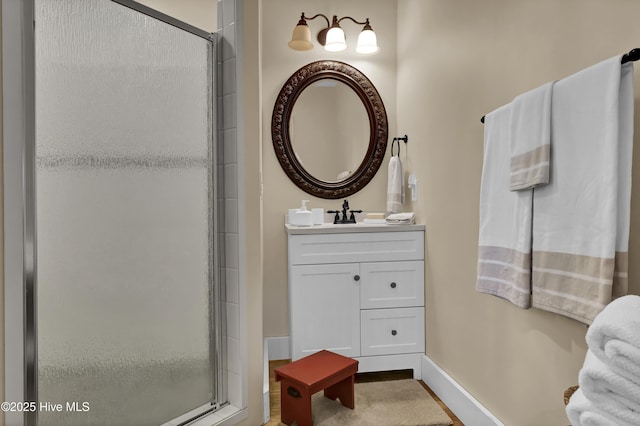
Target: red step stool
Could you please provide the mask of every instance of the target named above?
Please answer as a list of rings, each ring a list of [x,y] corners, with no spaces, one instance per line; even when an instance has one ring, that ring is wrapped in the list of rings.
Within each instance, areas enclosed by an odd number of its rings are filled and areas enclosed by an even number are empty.
[[[274,370],[276,381],[281,381],[281,422],[290,426],[295,420],[299,426],[312,426],[311,396],[320,390],[324,390],[324,396],[332,400],[339,398],[342,405],[354,409],[354,377],[358,370],[358,361],[326,350],[320,351]]]

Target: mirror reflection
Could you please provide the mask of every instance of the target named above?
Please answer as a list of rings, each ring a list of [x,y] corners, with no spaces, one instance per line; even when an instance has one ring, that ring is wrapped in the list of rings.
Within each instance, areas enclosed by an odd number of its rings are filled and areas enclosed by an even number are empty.
[[[370,136],[369,118],[362,102],[352,88],[337,80],[325,77],[313,83],[302,92],[296,101],[290,119],[290,130],[291,144],[296,157],[304,169],[318,179],[327,182],[338,182],[344,180],[353,174],[363,161],[367,152]]]

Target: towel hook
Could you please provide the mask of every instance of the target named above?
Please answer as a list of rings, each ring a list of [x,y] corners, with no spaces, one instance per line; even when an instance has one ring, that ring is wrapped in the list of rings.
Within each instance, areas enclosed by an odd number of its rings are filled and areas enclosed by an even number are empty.
[[[406,134],[402,137],[394,137],[392,141],[391,151],[391,155],[393,158],[394,154],[394,148],[395,142],[398,142],[398,156],[400,156],[400,141],[404,141],[405,144],[408,143],[408,137]]]

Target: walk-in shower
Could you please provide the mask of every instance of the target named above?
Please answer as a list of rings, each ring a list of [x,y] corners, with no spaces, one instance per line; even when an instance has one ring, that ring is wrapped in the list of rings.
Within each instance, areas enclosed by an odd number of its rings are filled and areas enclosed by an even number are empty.
[[[34,23],[34,134],[24,147],[24,240],[27,337],[25,341],[25,401],[37,401],[37,409],[25,413],[27,425],[141,425],[178,424],[219,407],[226,402],[220,292],[222,278],[219,269],[217,187],[215,88],[216,76],[215,37],[128,0],[34,0],[33,5]]]

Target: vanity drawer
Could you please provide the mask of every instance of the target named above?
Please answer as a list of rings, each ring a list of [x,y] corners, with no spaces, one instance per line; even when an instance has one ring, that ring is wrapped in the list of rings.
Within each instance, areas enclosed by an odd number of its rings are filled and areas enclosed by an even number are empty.
[[[406,260],[424,260],[424,231],[404,231],[402,232],[378,232],[304,235],[289,235],[289,256],[290,264],[314,264],[364,262],[399,261]]]
[[[424,307],[416,308],[361,310],[361,355],[366,356],[424,352],[425,348],[424,331]]]
[[[363,263],[360,266],[361,283],[360,288],[361,309],[387,308],[414,307],[424,306],[424,261],[419,261]]]

